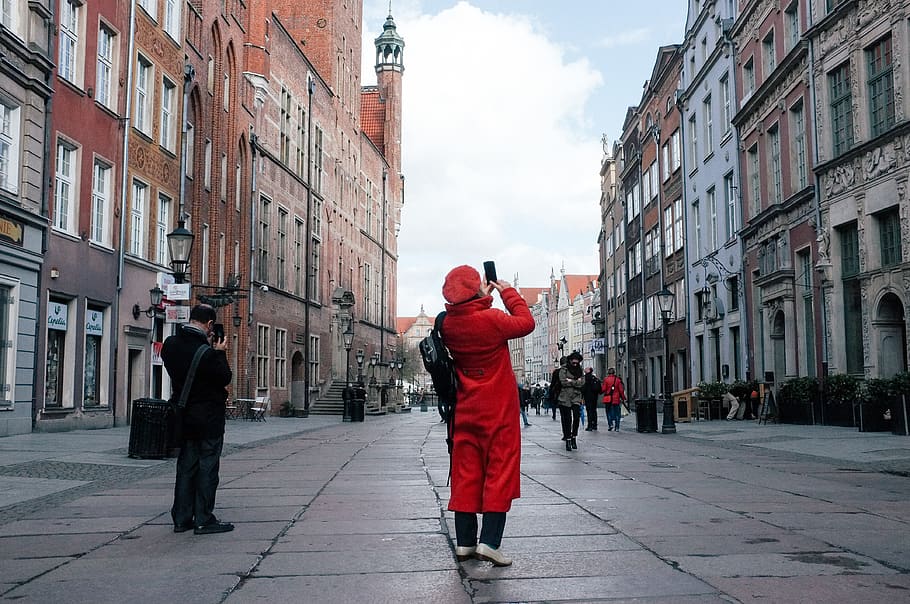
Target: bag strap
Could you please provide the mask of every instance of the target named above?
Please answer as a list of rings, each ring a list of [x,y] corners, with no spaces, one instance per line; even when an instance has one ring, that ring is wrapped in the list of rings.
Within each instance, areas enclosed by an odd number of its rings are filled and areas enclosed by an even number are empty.
[[[203,355],[211,348],[208,344],[203,344],[197,348],[188,371],[181,393],[177,403],[177,407],[183,409],[186,404],[192,384],[195,378],[196,371]]]
[[[447,404],[445,416],[446,418],[446,442],[449,455],[449,467],[446,485],[448,487],[451,479],[452,465],[452,456],[454,440],[454,422],[456,405]],[[441,311],[436,317],[434,324],[434,329],[438,334],[445,346],[442,329],[443,323],[448,311]]]

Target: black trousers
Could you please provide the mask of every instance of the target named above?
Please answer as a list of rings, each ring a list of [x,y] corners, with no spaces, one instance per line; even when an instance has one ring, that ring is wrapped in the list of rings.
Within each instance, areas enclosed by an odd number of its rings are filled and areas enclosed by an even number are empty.
[[[480,538],[480,542],[495,549],[500,547],[506,520],[506,512],[484,512]],[[478,525],[476,513],[455,512],[456,543],[460,546],[467,547],[474,547],[477,543],[477,531]]]
[[[567,407],[560,405],[559,408],[561,420],[563,436],[563,440],[566,440],[577,437],[578,430],[580,422],[580,405],[574,405]]]
[[[587,427],[590,429],[597,429],[598,423],[598,418],[597,414],[598,410],[598,403],[596,399],[593,401],[586,401],[585,404],[587,416]]]
[[[223,435],[217,438],[207,439],[187,439],[182,446],[177,460],[174,499],[171,513],[175,526],[201,526],[217,521],[213,513],[216,493],[219,482],[220,459],[223,447]]]

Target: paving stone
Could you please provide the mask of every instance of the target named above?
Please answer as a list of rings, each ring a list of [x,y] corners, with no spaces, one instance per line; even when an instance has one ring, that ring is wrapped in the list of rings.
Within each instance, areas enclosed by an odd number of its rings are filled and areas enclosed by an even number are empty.
[[[883,566],[869,558],[846,552],[797,552],[791,553],[736,554],[688,556],[679,556],[674,558],[680,569],[700,577],[766,577],[770,576],[785,577],[806,575],[811,576],[847,574],[870,574],[889,575],[897,572]]]
[[[707,580],[716,587],[742,603],[754,602],[759,603],[773,602],[777,604],[828,604],[832,602],[873,602],[877,604],[906,604],[910,595],[910,575],[891,575],[884,577],[864,575],[838,575],[836,576],[806,576],[783,578],[712,578]]]

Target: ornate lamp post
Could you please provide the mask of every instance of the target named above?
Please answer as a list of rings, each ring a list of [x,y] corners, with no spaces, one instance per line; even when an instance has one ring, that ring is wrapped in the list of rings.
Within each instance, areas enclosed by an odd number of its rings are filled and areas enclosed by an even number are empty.
[[[346,352],[346,387],[350,388],[350,358],[354,335],[354,319],[352,314],[350,314],[345,317],[344,321],[345,325],[342,334],[344,348]]]
[[[355,356],[358,367],[357,380],[358,386],[362,388],[363,386],[363,377],[364,377],[362,372],[365,355],[364,354],[364,349],[360,348],[356,350]]]
[[[669,370],[670,362],[668,326],[674,300],[674,294],[665,288],[656,294],[662,320],[662,331],[664,343],[664,365],[663,388],[664,394],[662,434],[676,433],[676,429],[674,417],[674,408],[671,391],[672,385]]]
[[[188,269],[194,236],[189,230],[185,228],[185,222],[181,217],[175,230],[166,235],[169,252],[171,260],[170,264],[174,278],[176,283],[183,283]]]

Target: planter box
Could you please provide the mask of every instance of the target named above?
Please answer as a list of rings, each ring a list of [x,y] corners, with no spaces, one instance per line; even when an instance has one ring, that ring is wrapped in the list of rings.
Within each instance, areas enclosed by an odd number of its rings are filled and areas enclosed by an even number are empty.
[[[878,404],[862,403],[857,406],[857,412],[858,428],[860,432],[882,432],[891,430],[891,421],[884,418],[885,409],[888,408]]]
[[[812,425],[812,402],[795,403],[789,402],[779,406],[779,421],[783,423],[803,425]]]
[[[838,404],[826,404],[824,407],[824,425],[847,427],[855,427],[854,410],[854,404],[850,403],[840,403]]]

